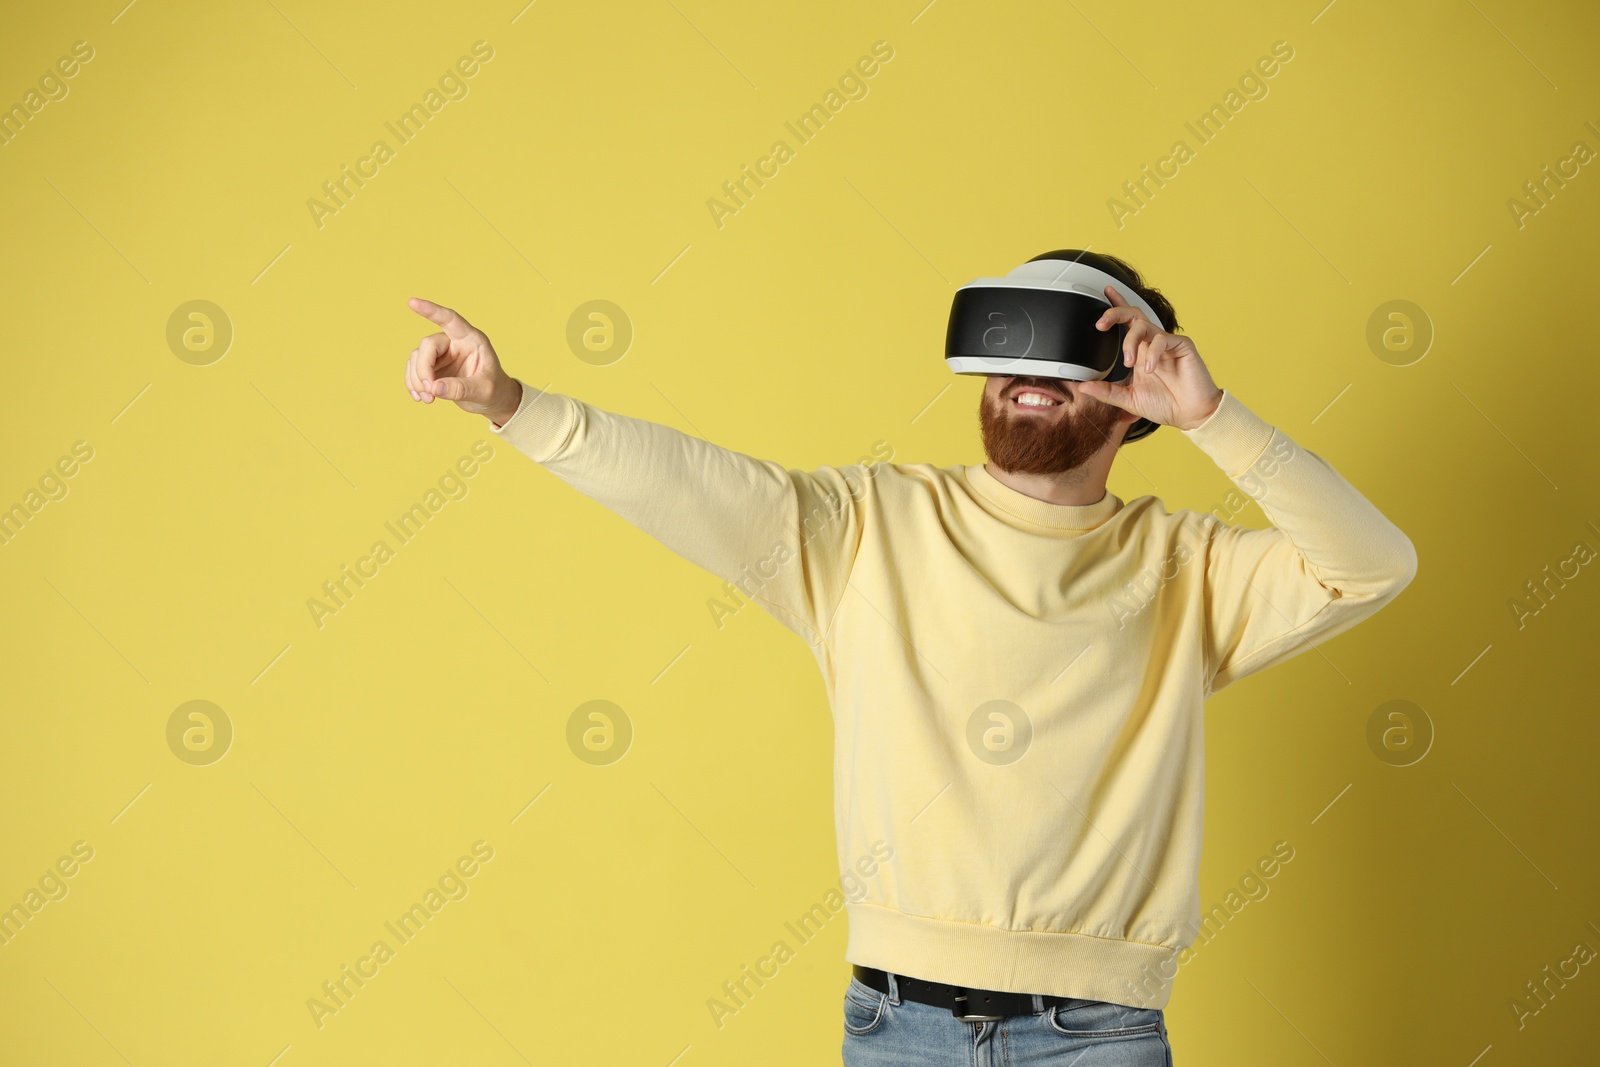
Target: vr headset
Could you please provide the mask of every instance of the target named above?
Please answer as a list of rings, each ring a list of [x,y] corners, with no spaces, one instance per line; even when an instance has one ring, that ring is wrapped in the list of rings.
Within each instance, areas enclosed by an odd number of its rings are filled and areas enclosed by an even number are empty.
[[[1001,278],[979,278],[956,290],[947,331],[945,363],[956,374],[1057,378],[1078,381],[1120,381],[1133,371],[1120,358],[1127,327],[1119,323],[1102,332],[1094,325],[1110,304],[1103,291],[1109,285],[1160,329],[1163,321],[1147,301],[1118,278],[1076,258],[1051,258],[1060,255],[1090,256],[1086,253],[1051,253],[1023,264]],[[1159,424],[1142,418],[1129,427],[1123,442],[1136,441],[1154,432]]]

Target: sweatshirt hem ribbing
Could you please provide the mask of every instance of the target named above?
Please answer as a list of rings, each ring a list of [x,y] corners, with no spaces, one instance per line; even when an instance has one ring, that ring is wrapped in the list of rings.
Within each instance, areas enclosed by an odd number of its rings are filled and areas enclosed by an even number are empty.
[[[1067,932],[1011,930],[984,924],[922,917],[864,902],[846,902],[849,925],[846,961],[927,980],[973,988],[1072,997],[1157,1009],[1166,1007],[1177,970],[1178,948]]]

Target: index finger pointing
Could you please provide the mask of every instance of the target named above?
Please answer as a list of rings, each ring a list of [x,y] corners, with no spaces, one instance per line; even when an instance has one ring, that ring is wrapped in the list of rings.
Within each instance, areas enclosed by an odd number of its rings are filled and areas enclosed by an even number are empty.
[[[448,337],[454,340],[463,340],[469,338],[473,332],[473,326],[455,311],[420,298],[412,298],[407,302],[411,309],[440,326]]]

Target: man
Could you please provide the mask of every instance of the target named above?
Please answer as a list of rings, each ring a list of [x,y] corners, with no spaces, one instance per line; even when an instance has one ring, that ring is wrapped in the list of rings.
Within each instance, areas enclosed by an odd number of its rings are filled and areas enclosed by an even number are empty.
[[[1216,385],[1165,298],[1114,256],[1072,253],[1137,291],[1164,321],[1154,324],[1110,285],[1099,329],[1126,324],[1120,382],[987,376],[980,403],[984,465],[878,463],[800,471],[722,448],[674,429],[533,389],[505,374],[488,339],[452,310],[418,299],[409,306],[442,328],[412,351],[405,373],[413,400],[447,399],[487,420],[520,451],[697,565],[730,582],[809,643],[823,673],[835,723],[835,803],[840,867],[865,894],[848,901],[850,981],[843,1000],[846,1065],[1052,1063],[1090,1067],[1172,1064],[1164,1014],[1179,956],[1198,932],[1205,697],[1350,628],[1394,598],[1416,574],[1411,541],[1333,469]],[[1253,530],[1143,496],[1125,503],[1106,490],[1107,474],[1127,432],[1141,418],[1182,432],[1263,508],[1273,528]],[[854,867],[877,846],[893,857],[863,882]]]

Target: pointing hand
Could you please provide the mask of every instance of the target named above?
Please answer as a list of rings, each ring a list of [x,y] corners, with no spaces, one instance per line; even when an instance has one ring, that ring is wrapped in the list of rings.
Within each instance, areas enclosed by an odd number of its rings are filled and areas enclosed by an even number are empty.
[[[406,367],[406,385],[414,401],[429,403],[438,398],[454,401],[462,410],[487,417],[498,427],[515,413],[521,399],[521,383],[505,373],[488,338],[455,311],[419,298],[407,301],[410,308],[441,327],[441,332],[424,337],[410,354]]]

